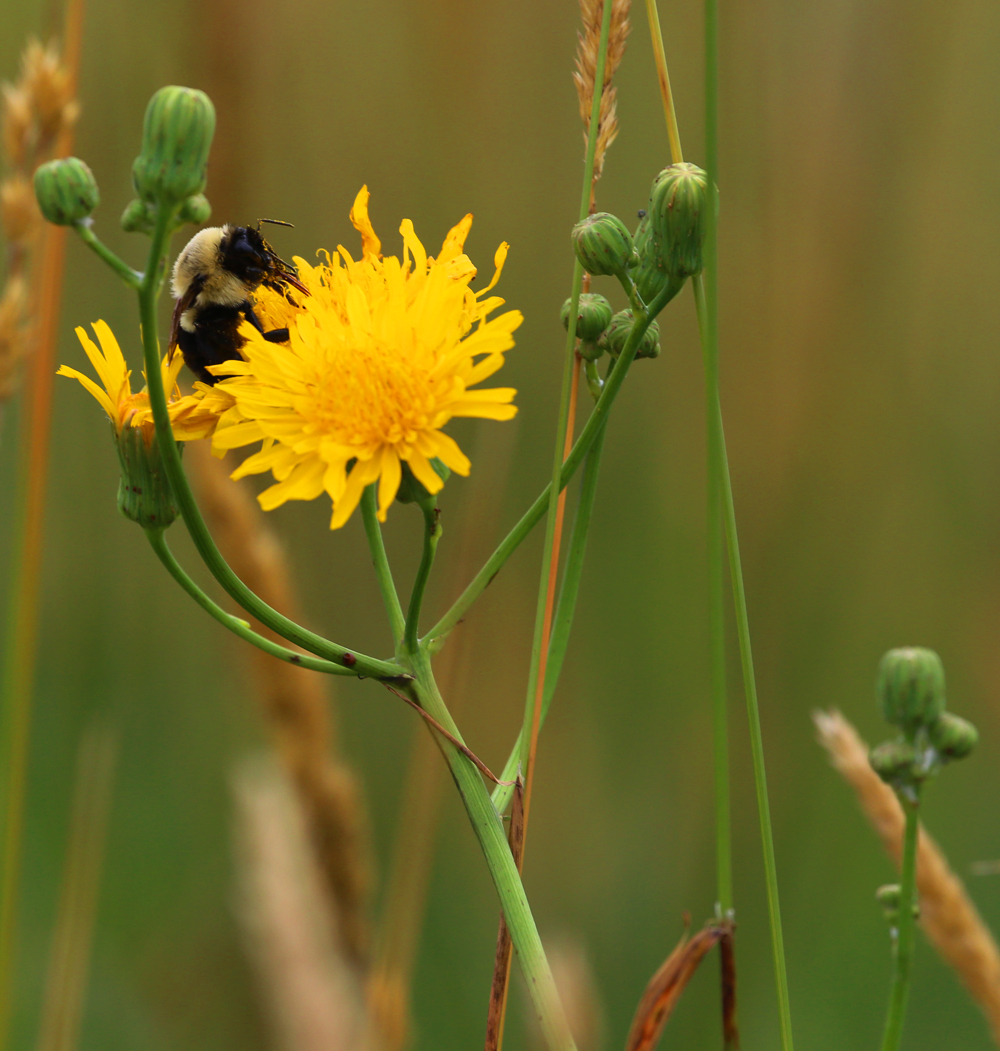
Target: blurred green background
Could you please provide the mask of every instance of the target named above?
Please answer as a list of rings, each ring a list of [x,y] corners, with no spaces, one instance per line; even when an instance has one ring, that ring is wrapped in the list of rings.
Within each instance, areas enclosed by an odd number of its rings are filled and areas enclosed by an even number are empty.
[[[944,657],[952,708],[978,723],[983,743],[972,760],[948,770],[928,795],[926,819],[992,927],[1000,929],[1000,877],[967,876],[971,861],[1000,856],[997,688],[1000,683],[1000,475],[998,318],[1000,11],[986,0],[722,1],[721,319],[723,395],[759,680],[797,1045],[815,1051],[876,1047],[887,997],[890,947],[873,892],[893,871],[851,797],[814,742],[810,710],[838,705],[871,741],[885,734],[872,698],[876,660],[891,645],[928,644]],[[483,558],[547,479],[563,346],[558,314],[573,269],[568,237],[578,206],[583,149],[571,73],[579,15],[574,4],[432,0],[428,3],[93,0],[86,9],[77,147],[101,185],[98,233],[136,264],[145,242],[118,229],[147,97],[165,82],[207,89],[220,114],[208,191],[217,221],[292,220],[271,239],[285,257],[358,241],[346,215],[363,182],[385,251],[398,251],[398,222],[408,216],[430,249],[466,211],[476,216],[467,251],[486,273],[499,240],[513,245],[499,292],[527,318],[499,381],[519,388],[517,422],[455,425],[450,432],[505,491],[501,518],[473,544]],[[249,1051],[269,1045],[235,913],[230,780],[235,761],[267,740],[242,651],[182,596],[114,505],[117,468],[100,412],[76,384],[58,380],[19,949],[17,1048],[33,1046],[64,851],[78,737],[99,713],[120,727],[120,760],[81,1047],[97,1051]],[[608,1049],[621,1046],[642,987],[677,939],[684,909],[699,923],[714,905],[705,587],[703,390],[693,307],[688,290],[662,316],[663,357],[638,363],[612,420],[572,650],[541,746],[525,879],[544,938],[576,937],[586,948],[601,997]],[[482,1038],[498,911],[485,866],[449,783],[415,988],[415,1049],[475,1047]],[[540,550],[537,536],[507,567],[473,612],[474,675],[465,687],[463,732],[490,765],[502,764],[520,721]],[[290,548],[310,625],[368,653],[390,649],[358,517],[336,535],[327,531],[328,504],[288,505],[270,517]],[[759,842],[735,646],[730,648],[740,1014],[746,1048],[777,1048],[778,1034]],[[379,900],[416,716],[376,686],[346,682],[333,697],[343,749],[365,785]],[[669,154],[642,7],[618,81],[621,131],[598,189],[598,206],[631,218]],[[983,1018],[923,940],[904,1045],[914,1051],[991,1047]],[[82,366],[73,326],[105,318],[139,368],[135,302],[79,243],[70,243],[59,361]],[[701,161],[701,5],[681,0],[660,5],[687,159]],[[719,1047],[715,961],[708,961],[669,1025],[663,1046],[697,1051]],[[47,5],[3,2],[0,75],[12,80],[25,36],[53,28]],[[440,612],[473,482],[454,478],[443,494],[446,535],[430,612]],[[399,579],[414,571],[419,514],[397,504],[385,530]],[[0,454],[0,531],[7,551],[17,412],[6,415]],[[508,1046],[527,1045],[516,996]],[[195,557],[177,525],[171,540],[188,565]]]

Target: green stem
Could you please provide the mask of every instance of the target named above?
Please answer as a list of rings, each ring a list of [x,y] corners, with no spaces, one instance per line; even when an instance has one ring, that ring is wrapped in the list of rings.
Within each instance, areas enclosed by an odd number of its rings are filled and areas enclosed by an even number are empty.
[[[406,618],[404,637],[404,648],[409,653],[415,653],[419,647],[418,638],[419,618],[424,594],[434,560],[437,544],[442,533],[435,497],[431,496],[419,502],[424,518],[424,542],[421,560],[414,583]]]
[[[560,489],[566,486],[590,449],[606,420],[633,361],[640,342],[651,321],[677,292],[676,285],[667,285],[653,300],[647,310],[635,310],[635,322],[625,346],[609,376],[605,380],[603,389],[595,407],[561,468],[558,485]],[[547,509],[552,486],[551,481],[497,548],[449,610],[424,638],[427,643],[436,642],[451,631],[542,517]]]
[[[502,821],[474,764],[447,740],[435,733],[435,740],[442,751],[459,790],[497,891],[518,960],[524,974],[535,1013],[550,1051],[575,1051],[575,1046],[519,875],[507,841]],[[412,656],[415,679],[407,687],[421,707],[460,741],[461,736],[437,688],[426,647],[421,647]]]
[[[295,652],[253,631],[246,622],[225,611],[203,592],[180,565],[166,543],[164,530],[146,530],[147,540],[167,570],[186,592],[210,615],[230,631],[265,652],[281,660],[310,670],[338,675],[352,675],[355,673],[341,665],[309,655]]]
[[[717,46],[718,21],[717,0],[704,0],[705,92],[705,150],[709,203],[706,223],[702,344],[705,376],[707,445],[707,535],[709,634],[713,728],[717,894],[720,911],[724,917],[734,909],[733,891],[725,640],[724,593],[724,538],[721,485],[723,452],[720,443],[720,430],[712,425],[713,410],[719,403],[717,300],[717,239],[715,191],[718,180],[718,87]],[[702,288],[696,280],[696,295]]]
[[[723,510],[745,693],[747,705],[753,767],[763,851],[773,955],[776,979],[782,1051],[792,1051],[793,1046],[786,966],[781,923],[772,827],[769,806],[762,735],[754,671],[746,600],[739,548],[734,504],[720,403],[717,397],[710,410],[709,429],[715,431],[720,455],[722,474],[720,481],[723,501]],[[704,290],[700,277],[693,280],[700,329],[704,335],[707,325]]]
[[[83,242],[89,246],[110,268],[114,270],[127,286],[135,290],[140,290],[145,276],[131,268],[110,249],[101,242],[93,232],[91,219],[87,218],[72,225]]]
[[[189,533],[199,554],[212,574],[231,597],[245,610],[277,634],[311,652],[350,668],[354,674],[385,680],[397,680],[402,674],[398,665],[350,651],[311,632],[274,610],[249,589],[232,570],[223,558],[205,524],[182,466],[169,418],[161,374],[156,309],[167,243],[171,227],[172,211],[161,207],[152,235],[148,265],[139,292],[140,313],[148,393],[154,417],[156,435],[166,474]]]
[[[542,652],[546,627],[550,582],[561,487],[560,482],[563,464],[575,354],[578,311],[583,279],[583,266],[577,258],[574,266],[563,373],[549,493],[545,535],[536,606],[536,614],[521,734],[521,761],[526,777],[526,809],[530,800],[532,769],[534,760],[533,727],[536,733],[539,717],[538,681],[542,672]],[[579,217],[582,221],[589,213],[604,74],[613,0],[604,0],[588,135]]]
[[[405,624],[405,620],[388,561],[379,522],[377,516],[377,484],[373,483],[364,490],[361,503],[363,521],[383,602],[389,619],[394,643],[398,645],[403,636]]]
[[[920,799],[918,786],[913,797],[909,799],[901,793],[900,800],[906,816],[901,869],[901,887],[894,976],[881,1051],[898,1051],[900,1044],[910,983],[915,934],[914,907],[916,903],[916,878]]]
[[[557,608],[554,616],[546,666],[540,722],[543,726],[557,686],[567,649],[581,579],[587,540],[596,494],[598,476],[606,427],[598,435],[586,459],[582,473],[579,502],[576,511]],[[499,780],[507,782],[514,780],[520,759],[524,731],[522,727]],[[509,803],[514,787],[510,785],[497,785],[492,792],[493,803],[502,814]]]

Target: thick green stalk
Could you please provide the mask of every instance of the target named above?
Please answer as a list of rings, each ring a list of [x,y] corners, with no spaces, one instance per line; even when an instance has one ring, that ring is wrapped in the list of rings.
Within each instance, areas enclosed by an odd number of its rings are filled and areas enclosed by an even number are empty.
[[[350,651],[311,632],[274,610],[250,590],[225,562],[205,524],[182,466],[170,423],[160,368],[156,308],[173,212],[161,207],[152,236],[148,264],[139,293],[140,313],[148,392],[153,412],[157,439],[166,474],[190,535],[200,555],[214,577],[237,603],[277,634],[311,652],[350,668],[354,674],[395,681],[402,674],[398,665]]]
[[[539,678],[546,675],[543,652],[550,611],[548,603],[561,488],[560,483],[564,458],[574,364],[579,301],[582,289],[583,269],[581,262],[576,259],[573,274],[562,384],[557,424],[542,562],[540,572],[533,639],[521,734],[521,763],[525,773],[525,819],[526,823],[530,805],[535,746],[540,720],[541,699],[538,689]],[[588,135],[579,217],[581,221],[588,216],[592,191],[598,127],[613,0],[604,0]]]
[[[439,540],[442,532],[435,497],[431,496],[419,502],[425,523],[423,551],[412,591],[406,618],[404,637],[404,649],[411,654],[418,649],[418,627],[423,598],[429,578]]]
[[[728,552],[750,734],[753,768],[762,842],[778,1002],[782,1051],[792,1051],[793,1043],[785,957],[780,914],[776,867],[766,776],[764,753],[746,602],[733,497],[720,403],[717,397],[710,411],[708,423],[710,431],[714,430],[720,456],[723,515]],[[706,328],[704,288],[699,277],[693,281],[700,328],[704,336]]]
[[[398,645],[403,636],[405,620],[388,561],[379,522],[377,516],[377,484],[373,483],[365,489],[361,502],[363,521],[383,602],[389,619],[394,643]]]
[[[474,764],[447,740],[435,733],[435,739],[448,763],[484,855],[501,903],[519,964],[522,969],[535,1013],[550,1051],[575,1051],[575,1046],[519,875],[507,841],[502,821]],[[461,736],[437,688],[426,648],[421,647],[412,656],[411,668],[416,679],[406,686],[423,709],[460,741]]]
[[[702,343],[705,378],[707,446],[707,539],[709,623],[715,800],[717,896],[722,916],[729,914],[734,907],[733,892],[729,770],[728,719],[725,655],[724,582],[724,550],[721,481],[722,473],[720,433],[711,423],[714,408],[719,402],[717,302],[717,234],[715,196],[718,179],[718,19],[717,0],[704,0],[705,90],[705,152],[709,202],[707,213],[704,261],[704,325]]]
[[[74,224],[73,227],[83,242],[89,246],[106,264],[114,270],[127,286],[137,291],[142,287],[143,275],[130,267],[111,250],[101,242],[93,232],[91,219],[87,218]]]
[[[587,540],[596,494],[600,463],[606,427],[598,435],[585,461],[582,473],[579,501],[575,516],[558,603],[554,617],[548,651],[540,721],[544,724],[560,675],[568,644],[581,579]],[[499,778],[503,783],[514,780],[520,759],[523,727]],[[492,795],[493,803],[502,814],[510,802],[514,786],[506,784],[495,786]]]
[[[652,301],[647,311],[636,310],[633,329],[617,362],[606,380],[596,405],[562,466],[558,484],[560,489],[566,486],[590,449],[605,423],[634,358],[640,342],[649,324],[677,291],[677,286],[667,286]],[[424,638],[427,643],[434,643],[444,638],[459,622],[517,548],[543,516],[548,506],[552,485],[551,481],[490,557],[449,610]]]
[[[895,955],[895,970],[881,1051],[897,1051],[900,1045],[910,982],[915,935],[914,908],[916,901],[916,876],[919,827],[919,793],[913,798],[907,798],[901,794],[900,798],[906,817],[902,856],[898,932]]]
[[[167,544],[163,530],[146,530],[147,539],[160,560],[174,579],[206,612],[234,634],[278,659],[310,670],[337,675],[354,675],[353,671],[341,665],[309,655],[295,652],[253,631],[247,623],[222,609],[192,580],[178,562]]]

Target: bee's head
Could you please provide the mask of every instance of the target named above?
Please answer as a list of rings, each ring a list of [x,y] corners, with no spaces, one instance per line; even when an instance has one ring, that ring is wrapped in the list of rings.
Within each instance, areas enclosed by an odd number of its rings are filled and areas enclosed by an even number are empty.
[[[262,284],[278,289],[283,285],[290,285],[302,291],[306,291],[298,280],[295,270],[279,257],[257,229],[250,227],[230,227],[227,234],[219,245],[220,259],[223,268],[239,279],[250,293]]]

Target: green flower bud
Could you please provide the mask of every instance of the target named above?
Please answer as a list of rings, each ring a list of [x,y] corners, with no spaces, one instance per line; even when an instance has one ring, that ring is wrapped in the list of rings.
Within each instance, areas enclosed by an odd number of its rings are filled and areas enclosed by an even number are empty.
[[[187,198],[182,205],[177,218],[178,224],[185,224],[202,225],[210,218],[212,209],[210,203],[204,194],[197,194]]]
[[[149,233],[155,224],[155,206],[139,199],[134,199],[126,206],[120,221],[122,228],[127,232]]]
[[[879,887],[876,891],[876,900],[883,909],[887,921],[894,926],[898,923],[902,892],[900,884],[887,884]],[[912,905],[913,918],[918,918],[920,913],[919,905],[915,900]]]
[[[169,85],[155,92],[146,110],[141,151],[133,166],[133,181],[137,194],[146,202],[175,205],[204,190],[209,152],[215,128],[215,110],[208,96],[199,90]]]
[[[99,191],[93,175],[86,163],[74,157],[51,161],[38,167],[34,176],[34,188],[39,207],[46,220],[57,225],[70,225],[90,216],[99,203]]]
[[[609,325],[601,337],[598,344],[601,348],[616,357],[623,350],[633,327],[634,319],[632,310],[624,310],[614,315]],[[645,331],[635,356],[637,358],[654,358],[659,356],[660,351],[658,323],[654,320]]]
[[[891,724],[899,726],[906,731],[912,731],[922,725],[926,726],[937,720],[945,708],[945,682],[943,666],[937,654],[929,649],[911,647],[888,651],[879,663],[878,694],[885,719]]]
[[[942,757],[953,760],[961,759],[967,757],[978,743],[978,732],[974,725],[962,718],[945,711],[928,728],[928,735],[933,746]]]
[[[609,302],[602,294],[584,293],[579,296],[579,307],[576,331],[577,337],[586,342],[595,342],[611,321],[614,312]],[[561,311],[562,324],[568,331],[572,299],[566,299]]]
[[[406,461],[401,461],[401,469],[402,475],[400,485],[395,499],[403,504],[420,503],[428,499],[431,495],[423,484],[417,479]],[[435,457],[429,460],[430,465],[439,477],[446,482],[450,476],[450,470],[439,458]]]
[[[589,216],[575,225],[571,235],[576,255],[586,272],[596,276],[621,274],[638,263],[631,235],[621,220],[609,213],[600,212]]]
[[[118,491],[118,506],[123,516],[145,528],[165,528],[173,522],[178,513],[160,456],[158,446],[150,428],[134,427],[126,422],[119,432],[114,432],[120,465],[120,479]],[[147,435],[150,439],[150,445],[145,444]],[[183,450],[183,443],[178,443],[179,450]]]
[[[882,780],[888,783],[904,782],[913,780],[917,756],[913,746],[902,740],[886,741],[872,749],[869,755],[870,765]]]
[[[703,170],[690,163],[680,163],[669,166],[658,174],[652,184],[648,213],[651,237],[660,267],[672,276],[685,277],[700,273],[703,268],[703,245],[705,234],[705,218],[708,205],[707,178]]]

